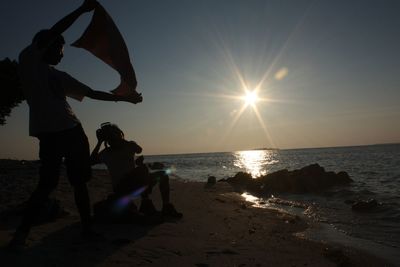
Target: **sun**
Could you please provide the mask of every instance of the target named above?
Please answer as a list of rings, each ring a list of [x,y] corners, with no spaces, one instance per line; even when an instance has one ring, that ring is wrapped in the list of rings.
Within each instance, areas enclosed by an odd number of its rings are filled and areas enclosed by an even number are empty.
[[[253,91],[246,91],[246,93],[243,97],[243,99],[245,102],[246,106],[250,105],[252,106],[256,105],[255,104],[259,99],[259,98],[256,91],[255,90]]]

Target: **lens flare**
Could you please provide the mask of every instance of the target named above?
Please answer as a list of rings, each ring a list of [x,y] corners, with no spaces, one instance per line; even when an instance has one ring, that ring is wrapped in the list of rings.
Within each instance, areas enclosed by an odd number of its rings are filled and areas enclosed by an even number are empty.
[[[124,196],[117,200],[114,206],[114,208],[113,210],[118,213],[122,211],[126,208],[127,208],[130,203],[135,199],[139,198],[142,193],[147,189],[147,186],[143,186],[134,191],[128,195]]]
[[[288,74],[289,71],[288,68],[284,67],[280,69],[275,73],[274,78],[279,81],[283,80]]]
[[[170,175],[176,172],[176,170],[175,166],[172,166],[168,168],[165,170],[165,173],[168,175]]]

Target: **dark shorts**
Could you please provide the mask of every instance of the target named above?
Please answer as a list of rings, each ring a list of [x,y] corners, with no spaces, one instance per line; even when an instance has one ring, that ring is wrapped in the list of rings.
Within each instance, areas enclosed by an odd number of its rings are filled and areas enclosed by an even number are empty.
[[[77,185],[89,181],[91,177],[90,150],[87,136],[85,134],[81,125],[76,126],[76,127],[66,130],[54,133],[42,134],[38,137],[40,141],[40,146],[39,155],[41,162],[41,176],[58,176],[59,170],[63,160],[66,166],[67,175],[69,180],[72,185]]]

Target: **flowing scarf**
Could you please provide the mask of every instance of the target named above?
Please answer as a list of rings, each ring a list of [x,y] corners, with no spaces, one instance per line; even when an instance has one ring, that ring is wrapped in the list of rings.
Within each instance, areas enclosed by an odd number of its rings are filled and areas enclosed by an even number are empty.
[[[80,38],[72,44],[72,46],[85,49],[117,71],[120,75],[121,82],[119,86],[111,92],[117,95],[128,96],[128,95],[137,94],[136,90],[137,82],[135,73],[131,63],[127,47],[121,34],[110,16],[102,6],[99,3],[95,10],[91,22]]]

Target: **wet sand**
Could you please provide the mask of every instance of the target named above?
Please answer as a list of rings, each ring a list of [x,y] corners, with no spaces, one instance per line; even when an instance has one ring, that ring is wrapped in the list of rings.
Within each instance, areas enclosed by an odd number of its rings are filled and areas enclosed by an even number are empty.
[[[2,214],[0,220],[0,256],[1,266],[197,266],[201,267],[210,266],[389,266],[384,261],[368,254],[351,248],[335,246],[331,244],[313,242],[299,238],[296,234],[308,228],[307,222],[297,217],[278,211],[253,207],[238,194],[226,183],[218,183],[210,188],[203,183],[171,180],[171,199],[178,210],[185,214],[182,220],[169,220],[157,226],[144,226],[128,224],[108,225],[96,225],[95,230],[104,235],[104,240],[93,242],[84,241],[80,237],[79,218],[74,204],[72,190],[63,174],[54,195],[70,214],[51,222],[34,227],[29,238],[27,248],[18,252],[10,252],[4,249],[14,230],[19,218],[15,216]],[[37,181],[37,164],[30,162],[10,161],[0,160],[0,212],[3,212],[25,201],[33,190]],[[104,171],[95,171],[94,176],[89,185],[92,203],[104,199],[111,190],[108,174]],[[161,206],[158,189],[153,189],[152,197],[157,207]]]

